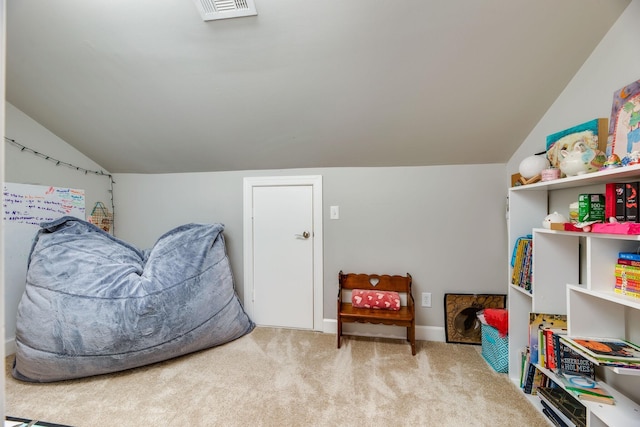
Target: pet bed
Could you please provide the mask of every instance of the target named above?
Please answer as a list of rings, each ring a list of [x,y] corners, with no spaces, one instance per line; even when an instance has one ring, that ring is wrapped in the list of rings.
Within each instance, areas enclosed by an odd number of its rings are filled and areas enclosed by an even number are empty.
[[[71,217],[64,217],[53,222],[42,224],[36,236],[29,256],[26,288],[18,308],[16,338],[17,351],[12,373],[15,378],[35,382],[47,382],[77,378],[119,371],[153,363],[223,344],[249,333],[256,326],[246,314],[235,292],[232,274],[224,242],[222,224],[189,224],[178,227],[164,234],[151,249],[143,251],[112,236],[90,223]]]

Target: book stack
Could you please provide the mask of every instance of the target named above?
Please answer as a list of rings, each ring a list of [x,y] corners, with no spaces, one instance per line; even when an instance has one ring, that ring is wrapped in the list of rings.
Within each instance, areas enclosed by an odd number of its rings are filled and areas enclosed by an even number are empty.
[[[638,195],[640,187],[638,182],[630,182],[628,183],[607,183],[605,195],[605,208],[606,218],[614,217],[619,222],[640,222],[640,213],[638,207]]]
[[[512,274],[511,283],[526,290],[531,293],[532,262],[532,235],[526,235],[528,236],[519,237],[514,246],[511,260]]]
[[[624,339],[597,337],[578,337],[574,336],[570,337],[566,336],[560,336],[560,340],[575,351],[598,366],[608,366],[621,368],[640,369],[640,346]]]
[[[615,267],[615,280],[616,278],[614,292],[624,295],[632,296],[636,298],[640,298],[640,254],[629,252],[620,252],[618,255],[618,260]]]
[[[559,337],[562,335],[566,335],[567,331],[566,327],[557,328],[547,327],[543,327],[539,332],[538,345],[539,351],[538,349],[539,357],[538,355],[539,364],[543,367],[553,371],[557,370],[561,360],[560,355],[560,344]]]
[[[558,370],[563,362],[559,339],[560,335],[566,334],[567,316],[562,314],[534,313],[529,313],[529,344],[521,353],[522,361],[521,370],[521,387],[525,393],[535,395],[538,388],[549,386],[551,382],[547,376],[542,373],[539,368],[546,368],[552,370]],[[571,364],[572,368],[577,368],[578,364]]]
[[[552,421],[554,425],[565,426],[569,426],[586,427],[586,409],[578,400],[565,390],[559,387],[542,387],[537,391],[543,408],[543,413]]]
[[[570,392],[580,400],[602,403],[611,405],[615,404],[614,397],[606,391],[604,387],[592,378],[587,376],[579,375],[559,374],[558,378],[566,390]]]

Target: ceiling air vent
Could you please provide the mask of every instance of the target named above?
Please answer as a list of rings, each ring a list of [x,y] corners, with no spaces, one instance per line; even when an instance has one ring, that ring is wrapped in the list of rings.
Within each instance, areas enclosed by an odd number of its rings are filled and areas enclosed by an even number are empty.
[[[255,5],[254,0],[193,0],[201,15],[203,20],[206,21],[257,15],[257,11]]]

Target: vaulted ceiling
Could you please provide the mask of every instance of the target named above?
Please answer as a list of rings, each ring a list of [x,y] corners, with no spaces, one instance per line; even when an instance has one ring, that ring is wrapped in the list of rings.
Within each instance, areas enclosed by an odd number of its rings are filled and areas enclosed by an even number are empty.
[[[354,166],[403,166],[496,163],[506,162],[592,52],[631,0],[548,0],[526,1],[502,0],[323,0],[256,0],[258,16],[203,22],[192,0],[17,0],[7,2],[6,100],[111,172],[156,173]]]

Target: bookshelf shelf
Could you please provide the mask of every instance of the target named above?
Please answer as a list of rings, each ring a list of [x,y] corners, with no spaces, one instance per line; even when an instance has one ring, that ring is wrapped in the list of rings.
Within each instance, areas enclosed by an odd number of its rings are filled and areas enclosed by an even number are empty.
[[[518,292],[526,296],[531,297],[531,293],[528,291],[518,286],[512,285],[510,285],[514,292]]]
[[[593,296],[591,297],[601,299],[604,301],[608,301],[618,305],[625,306],[638,310],[640,310],[640,299],[629,296],[621,295],[616,293],[612,291],[597,291],[589,289],[584,288],[580,286],[572,285],[568,285],[568,289],[572,292],[583,293],[583,294]]]
[[[579,175],[550,181],[540,182],[532,184],[514,187],[511,188],[510,191],[516,192],[561,190],[560,189],[584,187],[590,185],[604,184],[610,182],[632,182],[637,180],[640,175],[640,164],[637,165],[627,166],[623,168],[611,169],[596,172],[583,175]]]
[[[625,375],[640,376],[640,369],[633,369],[617,367],[612,367],[608,369],[610,369],[615,373],[621,375]]]
[[[640,242],[640,235],[609,234],[607,233],[582,232],[572,231],[567,231],[553,230],[541,228],[538,228],[533,230],[539,233],[559,235],[573,236],[582,237],[588,237],[596,239],[604,239],[625,240],[636,241]]]
[[[621,338],[640,344],[640,299],[615,293],[614,269],[618,253],[624,251],[636,252],[640,247],[640,235],[630,235],[552,230],[541,228],[543,219],[547,214],[556,211],[568,217],[569,204],[577,200],[580,193],[605,194],[605,183],[640,181],[640,164],[623,168],[509,188],[509,260],[508,264],[509,342],[509,376],[514,383],[519,384],[521,367],[520,356],[522,349],[528,345],[528,313],[533,312],[567,315],[567,335]],[[616,399],[616,405],[586,402],[588,426],[601,426],[634,425],[640,418],[640,369],[609,367],[599,367],[595,370],[599,380]],[[527,235],[533,235],[533,275],[530,293],[519,287],[511,284],[512,269],[510,264],[511,252],[518,238]],[[534,406],[541,410],[538,398],[526,395]],[[545,376],[556,378],[552,371],[541,369]]]

